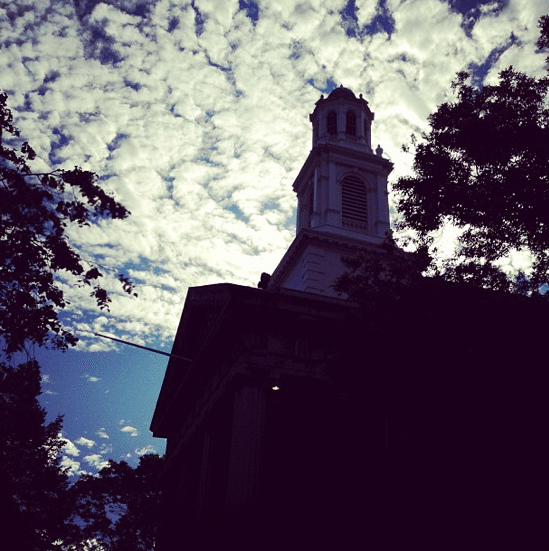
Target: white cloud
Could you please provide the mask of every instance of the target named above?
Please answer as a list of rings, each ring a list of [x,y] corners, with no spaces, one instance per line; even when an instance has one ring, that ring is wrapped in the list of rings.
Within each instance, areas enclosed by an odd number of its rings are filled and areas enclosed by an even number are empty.
[[[104,428],[99,428],[101,429],[97,430],[95,434],[101,438],[106,439],[110,438],[109,437],[109,436]]]
[[[84,437],[81,437],[75,441],[78,444],[82,446],[85,446],[89,448],[92,448],[96,443],[95,441],[88,439]]]
[[[120,433],[121,432],[128,434],[133,437],[135,437],[139,435],[139,432],[136,428],[129,425],[126,425],[120,429]]]
[[[151,453],[157,453],[155,448],[151,445],[147,445],[147,446],[140,448],[135,449],[135,453],[139,456],[146,455],[144,454]]]
[[[102,455],[98,454],[91,454],[83,457],[83,461],[87,462],[90,466],[94,467],[98,470],[102,469],[108,465],[109,461],[105,459]]]
[[[87,471],[83,471],[80,467],[80,463],[77,461],[66,456],[62,456],[60,463],[61,468],[66,469],[67,475],[72,476],[84,474]]]
[[[65,438],[61,435],[60,434],[60,438],[65,442],[62,448],[62,453],[73,456],[75,457],[80,455],[80,451],[73,442],[72,443],[69,439]]]
[[[534,54],[538,16],[549,11],[548,0],[510,0],[502,10],[487,9],[472,27],[443,0],[386,1],[385,8],[372,0],[356,0],[356,18],[341,19],[345,0],[324,0],[261,2],[255,25],[236,0],[221,3],[203,0],[193,3],[205,16],[201,34],[196,34],[194,9],[190,3],[157,0],[143,17],[128,14],[121,2],[99,2],[87,19],[77,18],[72,4],[59,2],[18,12],[8,5],[12,17],[3,20],[0,54],[2,85],[9,93],[16,124],[38,153],[37,167],[46,168],[53,152],[55,166],[83,166],[105,177],[103,185],[133,212],[126,221],[107,221],[96,227],[70,230],[83,255],[119,272],[122,268],[139,282],[137,300],[120,293],[114,274],[106,274],[102,281],[114,293],[110,313],[98,311],[87,290],[65,282],[66,297],[74,307],[72,326],[88,328],[79,345],[90,350],[113,350],[115,343],[90,336],[95,331],[127,335],[145,344],[153,339],[171,343],[188,287],[224,281],[255,286],[262,271],[272,272],[294,236],[295,200],[291,185],[310,149],[309,114],[328,80],[363,93],[376,115],[372,136],[396,165],[392,179],[409,170],[410,158],[399,150],[410,135],[426,129],[426,116],[450,95],[450,84],[457,71],[484,63],[493,50],[504,47],[513,32],[519,41],[504,52],[489,74],[489,79],[508,63],[537,76],[543,72],[544,56]],[[386,8],[392,22],[369,37],[363,30]],[[91,24],[101,26],[110,43],[93,43]],[[52,140],[62,132],[68,142],[52,148]],[[118,62],[100,56],[111,49]],[[99,382],[99,377],[87,376],[88,382]],[[345,31],[352,28],[357,36],[351,38]]]
[[[101,380],[102,379],[94,376],[89,376],[87,375],[85,376],[87,381],[93,383],[97,382]]]
[[[52,384],[51,378],[50,375],[46,374],[42,374],[41,377],[41,385],[47,385]],[[55,392],[49,389],[44,390],[43,388],[42,390],[42,394],[44,395],[48,395],[52,396],[57,395],[57,392]]]
[[[113,449],[113,448],[112,444],[102,444],[100,448],[100,454],[102,455],[106,455],[111,453]]]

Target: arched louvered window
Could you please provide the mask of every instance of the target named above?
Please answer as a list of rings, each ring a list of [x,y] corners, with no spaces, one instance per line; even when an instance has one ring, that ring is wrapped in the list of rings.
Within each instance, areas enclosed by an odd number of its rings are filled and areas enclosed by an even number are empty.
[[[328,134],[332,135],[336,135],[337,133],[337,117],[336,112],[332,111],[328,113],[327,120],[327,128]]]
[[[368,215],[367,189],[365,183],[359,177],[352,175],[348,175],[342,179],[342,211],[343,225],[364,231],[367,231]]]
[[[355,115],[352,111],[348,111],[346,115],[346,133],[350,135],[355,136],[357,132],[356,119]]]

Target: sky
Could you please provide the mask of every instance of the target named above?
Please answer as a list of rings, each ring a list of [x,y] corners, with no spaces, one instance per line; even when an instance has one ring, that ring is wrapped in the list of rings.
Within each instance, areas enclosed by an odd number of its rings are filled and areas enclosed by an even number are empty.
[[[15,124],[37,153],[35,171],[78,166],[98,173],[103,186],[132,212],[128,219],[70,231],[71,240],[83,257],[106,268],[104,283],[112,292],[111,312],[99,311],[87,292],[59,279],[71,306],[62,317],[80,339],[77,348],[66,353],[36,350],[43,372],[43,404],[51,418],[63,413],[65,446],[62,463],[74,474],[97,471],[108,459],[125,460],[134,465],[143,453],[164,453],[164,441],[152,438],[149,427],[168,358],[93,336],[97,332],[170,352],[188,287],[223,282],[255,286],[262,272],[272,273],[294,236],[296,200],[291,186],[311,148],[311,129],[308,117],[319,97],[341,84],[364,96],[375,115],[371,136],[395,166],[390,182],[410,171],[412,159],[401,147],[427,128],[427,117],[439,104],[452,99],[451,83],[458,71],[470,70],[478,84],[495,82],[499,71],[510,65],[533,76],[543,75],[545,55],[536,51],[538,17],[549,12],[549,0],[474,1],[470,0],[194,0],[190,2],[170,0],[0,0],[0,88],[8,93]],[[136,282],[138,299],[124,294],[113,276],[122,270]]]

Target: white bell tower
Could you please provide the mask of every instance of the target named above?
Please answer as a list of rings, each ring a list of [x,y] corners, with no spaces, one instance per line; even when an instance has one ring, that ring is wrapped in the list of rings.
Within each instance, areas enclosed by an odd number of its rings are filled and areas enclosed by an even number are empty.
[[[337,296],[331,286],[336,278],[344,272],[340,256],[357,254],[360,250],[376,248],[380,245],[390,228],[387,188],[387,178],[393,167],[392,163],[383,157],[380,146],[373,153],[371,143],[371,126],[374,116],[362,96],[357,98],[352,91],[342,86],[333,90],[326,99],[321,95],[310,118],[313,128],[313,147],[293,185],[298,198],[296,238],[272,275],[268,288],[286,288],[330,296]]]

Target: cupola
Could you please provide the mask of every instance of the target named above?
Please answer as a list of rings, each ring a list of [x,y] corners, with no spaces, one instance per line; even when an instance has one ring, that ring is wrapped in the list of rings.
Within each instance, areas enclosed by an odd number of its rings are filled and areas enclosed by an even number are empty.
[[[371,140],[371,126],[374,116],[368,106],[368,102],[363,98],[361,93],[358,99],[350,89],[341,86],[332,91],[326,99],[323,95],[316,103],[314,111],[310,116],[310,120],[313,126],[313,147],[327,143],[344,142],[351,146],[363,148],[372,153]]]

